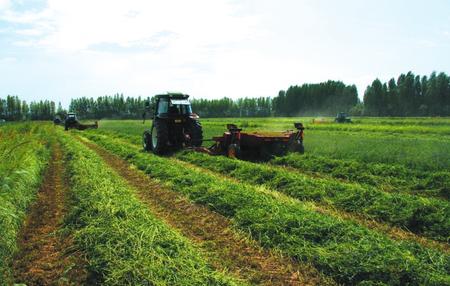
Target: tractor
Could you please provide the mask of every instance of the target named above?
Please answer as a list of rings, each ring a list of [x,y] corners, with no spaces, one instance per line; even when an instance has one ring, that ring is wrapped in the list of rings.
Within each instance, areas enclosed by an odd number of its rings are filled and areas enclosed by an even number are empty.
[[[341,113],[338,113],[335,119],[335,122],[338,123],[352,123],[351,118],[346,114],[348,113],[343,112],[339,112]]]
[[[190,95],[179,93],[169,93],[157,95],[153,98],[153,103],[146,101],[145,111],[143,117],[145,124],[145,119],[146,113],[150,113],[152,121],[152,125],[150,129],[144,131],[142,141],[144,150],[151,151],[156,154],[165,154],[171,151],[175,151],[187,147],[198,147],[202,145],[203,139],[203,134],[202,127],[199,121],[199,116],[192,112],[192,108],[188,99]]]
[[[83,130],[91,128],[97,129],[98,128],[98,124],[97,120],[94,124],[84,124],[80,123],[75,113],[68,113],[64,121],[64,127],[66,131],[70,129],[74,129]]]
[[[150,113],[153,120],[150,129],[144,131],[142,141],[144,151],[151,151],[156,154],[160,155],[179,150],[184,148],[212,155],[223,155],[229,157],[247,159],[269,159],[275,155],[280,156],[285,154],[289,151],[304,153],[303,138],[303,132],[304,128],[302,123],[293,123],[297,131],[291,130],[276,132],[244,132],[234,124],[227,124],[228,131],[224,132],[222,136],[217,136],[207,140],[203,140],[203,134],[202,127],[199,121],[199,116],[193,112],[187,95],[180,93],[169,93],[154,96],[152,102],[146,101],[143,116],[143,123],[145,123],[146,114]],[[211,147],[207,148],[202,146],[203,141],[210,141],[215,143]]]

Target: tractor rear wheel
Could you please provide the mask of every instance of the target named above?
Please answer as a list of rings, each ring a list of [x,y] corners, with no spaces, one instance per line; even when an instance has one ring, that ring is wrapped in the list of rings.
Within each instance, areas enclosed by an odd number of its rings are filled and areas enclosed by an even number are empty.
[[[188,131],[191,138],[191,145],[195,147],[199,147],[202,145],[203,141],[203,133],[201,124],[197,121],[193,121],[190,125]]]
[[[151,147],[152,151],[156,154],[162,154],[166,153],[168,144],[168,140],[169,136],[168,127],[167,123],[164,121],[157,121],[155,120],[153,124],[152,130],[151,133]]]
[[[147,152],[152,150],[152,146],[151,142],[152,138],[151,135],[151,131],[147,130],[145,132],[144,130],[142,141],[144,151],[148,151]]]

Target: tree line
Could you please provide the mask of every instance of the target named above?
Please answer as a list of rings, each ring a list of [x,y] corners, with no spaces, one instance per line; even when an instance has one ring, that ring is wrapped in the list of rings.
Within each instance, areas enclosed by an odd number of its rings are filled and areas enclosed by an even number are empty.
[[[316,84],[307,84],[291,86],[286,90],[282,90],[273,98],[268,97],[232,99],[227,97],[220,99],[192,99],[191,103],[194,111],[202,117],[258,117],[281,116],[333,116],[339,112],[347,112],[352,115],[365,116],[450,116],[450,77],[443,73],[438,74],[434,72],[429,76],[420,76],[409,72],[399,76],[397,80],[393,78],[384,83],[377,79],[366,89],[361,103],[355,85],[347,85],[340,81],[329,81]],[[141,119],[146,98],[124,97],[123,93],[110,96],[102,96],[95,99],[86,97],[72,99],[68,110],[76,113],[81,119],[100,119],[104,118],[119,119]],[[0,118],[10,121],[19,120],[50,120],[57,116],[64,117],[67,112],[59,103],[57,108],[54,102],[47,100],[28,103],[17,96],[8,95],[5,99],[0,98]]]
[[[450,116],[450,78],[444,73],[436,74],[434,71],[429,77],[425,76],[414,75],[411,71],[406,74],[401,74],[396,81],[393,77],[387,82],[383,83],[378,79],[374,80],[372,84],[368,86],[364,94],[364,106],[363,115],[374,116]]]
[[[328,81],[317,84],[304,84],[300,86],[291,86],[286,91],[282,90],[279,92],[278,96],[273,99],[273,108],[275,116],[303,116],[326,115],[336,115],[336,113],[343,111],[348,111],[359,102],[357,89],[355,85],[346,85],[342,82],[338,81]]]
[[[92,98],[83,97],[71,100],[69,110],[76,113],[78,117],[90,119],[100,119],[104,118],[117,119],[136,119],[141,118],[144,108],[144,103],[146,99],[130,97],[126,97],[122,94],[116,94],[112,96],[101,96],[96,99]]]
[[[57,113],[63,115],[65,111],[64,111],[60,103],[56,109],[55,102],[47,100],[35,101],[28,103],[24,100],[20,100],[18,96],[13,96],[9,95],[4,99],[0,98],[0,118],[9,121],[32,120],[52,120]]]
[[[267,117],[272,115],[272,99],[268,97],[252,98],[240,98],[236,100],[226,97],[221,99],[192,99],[191,102],[193,111],[203,117]]]

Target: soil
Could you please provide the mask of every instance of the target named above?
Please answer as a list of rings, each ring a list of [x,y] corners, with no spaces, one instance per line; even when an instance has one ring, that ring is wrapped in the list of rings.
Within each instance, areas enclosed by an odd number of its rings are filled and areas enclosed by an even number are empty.
[[[64,177],[65,171],[61,146],[55,143],[53,147],[53,152],[42,184],[39,190],[36,201],[32,205],[18,238],[19,251],[13,262],[14,278],[15,282],[30,285],[76,285],[85,284],[87,280],[86,263],[82,255],[75,250],[70,236],[62,234],[62,223],[66,210],[66,197],[69,191],[67,182]]]

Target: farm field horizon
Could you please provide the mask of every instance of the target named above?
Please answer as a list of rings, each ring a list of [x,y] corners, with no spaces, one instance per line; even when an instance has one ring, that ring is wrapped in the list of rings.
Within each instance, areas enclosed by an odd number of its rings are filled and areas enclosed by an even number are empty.
[[[262,132],[292,130],[296,121],[304,124],[304,154],[290,153],[263,161],[247,161],[183,150],[162,157],[142,150],[142,133],[151,126],[151,120],[99,120],[97,129],[64,131],[64,127],[47,122],[6,123],[0,127],[0,286],[23,282],[27,285],[57,284],[94,285],[450,285],[450,118],[413,117],[409,118],[355,117],[352,123],[334,123],[333,118],[284,117],[280,118],[201,118],[205,148],[213,143],[206,140],[224,133],[229,122],[247,131]]]

